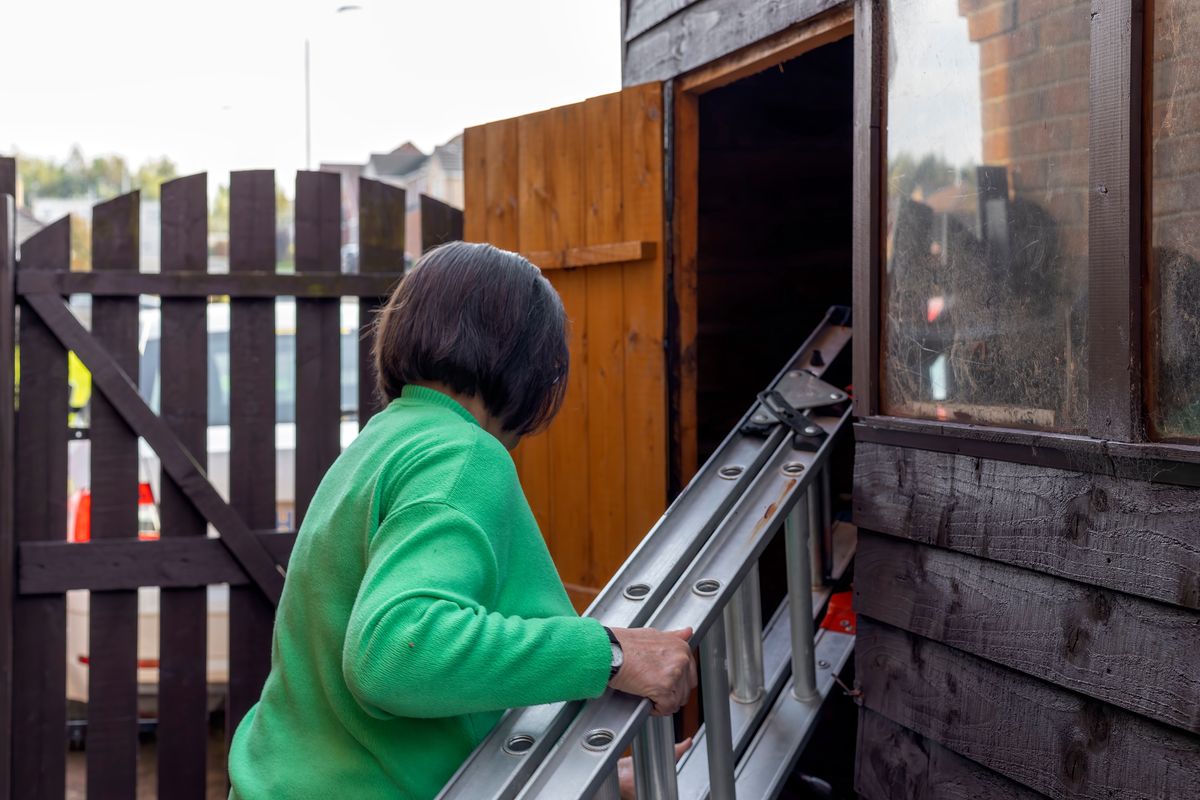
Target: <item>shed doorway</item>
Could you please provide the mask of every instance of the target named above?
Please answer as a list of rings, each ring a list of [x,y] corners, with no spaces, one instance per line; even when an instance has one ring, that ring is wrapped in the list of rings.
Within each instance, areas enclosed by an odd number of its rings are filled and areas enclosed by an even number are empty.
[[[699,96],[698,218],[697,223],[697,445],[701,464],[745,411],[753,394],[764,387],[834,304],[851,304],[852,105],[853,40],[844,38]],[[849,382],[848,358],[842,370],[825,379],[842,387]]]

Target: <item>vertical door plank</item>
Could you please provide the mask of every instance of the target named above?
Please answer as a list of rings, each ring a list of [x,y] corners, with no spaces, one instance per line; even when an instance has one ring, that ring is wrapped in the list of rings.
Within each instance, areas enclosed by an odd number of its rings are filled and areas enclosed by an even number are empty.
[[[548,111],[521,117],[517,121],[518,176],[517,185],[517,203],[521,211],[518,217],[518,240],[520,252],[528,252],[552,248],[545,225],[544,213],[546,192],[545,135]],[[521,481],[538,524],[552,551],[555,551],[556,533],[552,525],[552,509],[554,502],[551,491],[549,437],[544,431],[535,435],[526,437],[520,445]]]
[[[321,478],[340,452],[340,299],[296,299],[296,407],[295,523],[298,529]],[[295,238],[295,263],[298,272],[339,270],[341,189],[339,174],[301,171],[296,174]]]
[[[206,658],[207,590],[203,588],[162,588],[160,598],[160,652],[157,745],[158,797],[185,800],[202,800],[206,791],[207,711]],[[203,298],[163,298],[161,304],[160,386],[161,416],[202,468],[207,464],[207,300]],[[196,174],[164,183],[161,190],[161,268],[164,273],[184,271],[202,272],[207,270],[207,211],[206,174]],[[180,488],[164,474],[161,480],[160,515],[163,537],[205,537],[208,526]]]
[[[382,182],[359,178],[359,209],[360,255],[359,268],[362,273],[394,274],[398,280],[403,276],[405,237],[405,190]],[[360,430],[380,407],[376,392],[376,375],[371,352],[376,314],[386,298],[362,298],[359,302],[359,385],[358,422]]]
[[[464,240],[472,242],[487,242],[487,169],[486,154],[487,126],[475,126],[465,130],[463,135],[464,163]]]
[[[229,466],[230,504],[250,529],[273,529],[276,525],[275,374],[275,300],[271,298],[241,298],[230,301],[230,451]],[[229,684],[227,710],[227,742],[248,709],[257,701],[270,667],[273,609],[262,593],[252,586],[230,587],[229,636]],[[230,271],[275,271],[275,187],[273,170],[232,172],[230,190]]]
[[[517,251],[520,246],[518,218],[518,125],[514,118],[490,124],[480,130],[485,131],[483,142],[485,176],[483,181],[484,225],[484,240],[502,249]],[[516,466],[524,482],[522,462],[523,447],[518,447],[512,453]]]
[[[66,660],[65,597],[61,595],[18,596],[14,601],[14,646],[13,685],[21,689],[13,695],[12,797],[33,800],[61,800],[65,793]],[[62,541],[66,534],[68,377],[66,351],[28,305],[21,310],[20,341],[22,362],[38,365],[37,369],[26,368],[21,376],[16,425],[16,460],[21,466],[15,477],[15,527],[19,541]],[[22,245],[21,270],[68,271],[70,259],[70,219],[65,217],[34,235]]]
[[[11,775],[12,722],[13,604],[15,593],[15,538],[13,514],[15,470],[15,328],[15,255],[16,241],[15,218],[15,159],[0,157],[0,776]],[[8,800],[10,788],[7,778],[0,778],[0,798]]]
[[[91,797],[130,797],[136,794],[138,737],[137,732],[137,590],[91,591],[89,610],[89,658],[87,790]],[[90,448],[91,476],[91,528],[93,540],[134,538],[138,530],[138,437],[101,392],[94,392],[91,399]],[[132,192],[96,206],[93,211],[92,238],[92,267],[94,272],[139,271],[139,192]],[[92,304],[92,332],[134,383],[138,381],[138,297],[94,297]]]
[[[587,433],[590,474],[589,523],[590,560],[593,566],[595,587],[603,586],[628,555],[626,543],[624,364],[625,347],[624,324],[623,266],[606,265],[586,269],[587,408]],[[587,100],[584,104],[584,245],[623,241],[623,219],[621,195],[621,99],[617,93]]]
[[[627,508],[626,547],[631,551],[665,509],[667,472],[666,454],[667,430],[666,368],[664,346],[665,285],[661,245],[650,259],[623,267],[626,341],[625,366],[625,420]],[[663,241],[662,87],[658,83],[625,89],[622,93],[622,173],[623,225],[626,240]]]
[[[674,478],[670,491],[677,492],[694,476],[699,466],[697,421],[697,394],[698,276],[697,272],[699,168],[699,97],[691,92],[678,92],[674,97],[674,163],[668,166],[674,173],[672,236],[674,245],[672,269],[675,312],[674,346],[676,377],[672,401],[672,427]]]
[[[463,211],[439,200],[422,194],[419,198],[420,212],[420,242],[422,255],[440,244],[464,240],[464,224]]]
[[[586,590],[596,584],[589,555],[589,468],[587,422],[588,343],[587,338],[587,275],[584,269],[553,270],[550,277],[562,299],[569,320],[568,337],[570,367],[563,407],[549,428],[550,467],[552,502],[550,522],[556,547],[553,555],[577,607],[582,610],[592,598]],[[584,233],[583,152],[583,112],[582,103],[557,108],[548,113],[545,144],[546,174],[543,216],[551,249],[563,249],[582,245]]]

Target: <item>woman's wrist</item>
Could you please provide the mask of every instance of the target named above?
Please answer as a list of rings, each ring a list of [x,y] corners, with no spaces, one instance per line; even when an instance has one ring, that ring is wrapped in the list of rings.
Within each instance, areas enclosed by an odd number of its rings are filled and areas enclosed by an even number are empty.
[[[610,683],[619,673],[624,661],[624,653],[620,642],[611,628],[604,626],[604,630],[608,637],[610,643],[611,653],[610,673],[608,679]]]

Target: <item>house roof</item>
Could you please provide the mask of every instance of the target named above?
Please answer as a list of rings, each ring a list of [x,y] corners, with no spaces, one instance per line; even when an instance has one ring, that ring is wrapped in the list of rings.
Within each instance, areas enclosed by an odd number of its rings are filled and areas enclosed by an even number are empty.
[[[411,172],[429,157],[411,142],[407,142],[388,153],[372,153],[368,161],[367,167],[369,171],[381,176],[397,176]]]

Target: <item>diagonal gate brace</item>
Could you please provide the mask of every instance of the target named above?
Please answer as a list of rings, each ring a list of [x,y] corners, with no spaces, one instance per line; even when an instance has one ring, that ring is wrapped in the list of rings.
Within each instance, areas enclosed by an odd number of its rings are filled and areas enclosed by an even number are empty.
[[[61,297],[54,294],[37,292],[25,294],[22,299],[42,320],[64,347],[75,352],[92,374],[92,380],[134,432],[145,439],[158,455],[163,469],[201,514],[220,534],[220,540],[251,580],[274,605],[278,604],[284,581],[284,570],[243,521],[238,513],[223,500],[202,469],[169,426],[144,402],[133,382],[111,355],[79,322]]]

